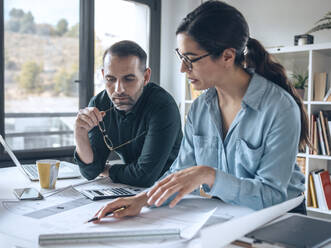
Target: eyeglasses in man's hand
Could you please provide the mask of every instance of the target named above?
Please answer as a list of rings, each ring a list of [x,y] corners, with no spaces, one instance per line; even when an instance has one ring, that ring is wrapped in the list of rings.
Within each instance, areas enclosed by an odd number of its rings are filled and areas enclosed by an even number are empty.
[[[119,145],[114,147],[113,143],[111,140],[110,136],[107,134],[104,121],[102,119],[98,124],[99,129],[103,136],[103,139],[107,147],[110,151],[113,151],[128,144],[129,144],[138,138],[146,134],[146,131],[145,131],[138,135],[134,138],[127,141]],[[104,113],[103,115],[102,113],[103,117],[104,117],[108,111],[112,110],[114,107],[111,108],[107,110],[103,111],[100,111]]]

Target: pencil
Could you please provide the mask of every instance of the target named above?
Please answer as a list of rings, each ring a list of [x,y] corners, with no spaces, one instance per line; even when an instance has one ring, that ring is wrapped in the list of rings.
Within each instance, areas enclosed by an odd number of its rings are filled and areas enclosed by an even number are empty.
[[[121,211],[127,208],[125,207],[127,206],[123,206],[119,208],[109,212],[107,212],[105,216],[108,216],[119,211]],[[95,221],[99,219],[98,217],[94,217],[85,222],[85,224],[91,222]]]

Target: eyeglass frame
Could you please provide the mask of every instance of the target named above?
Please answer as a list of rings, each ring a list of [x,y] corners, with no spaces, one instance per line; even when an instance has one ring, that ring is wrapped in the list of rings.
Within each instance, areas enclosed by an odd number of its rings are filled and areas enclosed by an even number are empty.
[[[131,143],[138,138],[146,134],[146,131],[143,132],[132,139],[129,140],[123,143],[122,144],[115,147],[114,147],[113,143],[110,138],[108,134],[106,132],[105,124],[103,120],[103,118],[98,124],[99,129],[103,137],[104,142],[107,147],[111,152],[114,151],[119,148]],[[115,108],[116,107],[112,107],[104,111],[105,113]],[[102,124],[102,125],[100,124],[101,122]]]
[[[203,58],[204,58],[211,55],[210,53],[207,53],[196,58],[192,59],[188,58],[187,56],[180,53],[178,48],[176,48],[175,51],[179,59],[182,61],[189,71],[192,71],[193,67],[193,65],[192,64],[202,59]]]

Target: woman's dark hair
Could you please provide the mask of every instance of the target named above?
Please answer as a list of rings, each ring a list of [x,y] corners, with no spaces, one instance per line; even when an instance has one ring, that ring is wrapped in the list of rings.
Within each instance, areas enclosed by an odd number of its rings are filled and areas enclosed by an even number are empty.
[[[308,132],[309,131],[307,114],[301,99],[287,78],[284,67],[280,64],[274,61],[271,56],[257,40],[249,37],[249,27],[243,15],[235,8],[223,2],[210,0],[204,3],[187,15],[182,21],[177,29],[176,34],[185,33],[198,43],[200,47],[208,52],[214,58],[221,56],[224,50],[228,48],[234,48],[236,52],[235,64],[241,67],[254,68],[256,72],[272,82],[278,85],[289,93],[294,99],[300,108],[301,116],[301,130],[299,147],[302,149],[307,145],[311,145]]]

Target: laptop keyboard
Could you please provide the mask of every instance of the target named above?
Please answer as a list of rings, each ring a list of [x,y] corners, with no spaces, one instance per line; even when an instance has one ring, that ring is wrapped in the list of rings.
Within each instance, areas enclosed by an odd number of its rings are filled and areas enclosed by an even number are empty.
[[[38,178],[38,176],[39,178],[37,169],[36,165],[30,164],[32,165],[25,165],[27,164],[23,165],[25,170],[27,170],[25,171],[33,177],[34,178]]]

